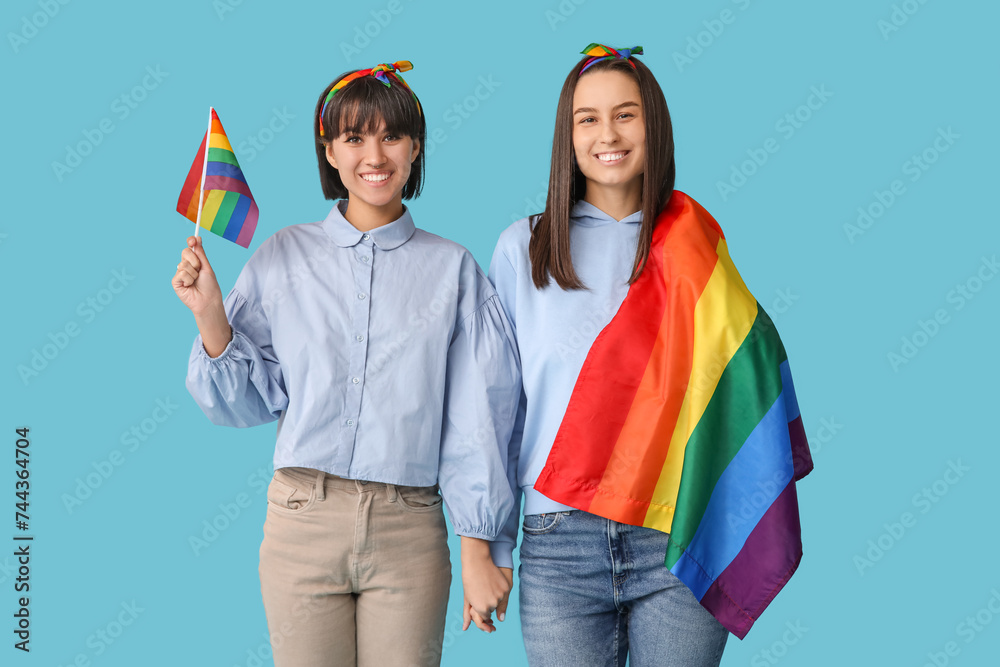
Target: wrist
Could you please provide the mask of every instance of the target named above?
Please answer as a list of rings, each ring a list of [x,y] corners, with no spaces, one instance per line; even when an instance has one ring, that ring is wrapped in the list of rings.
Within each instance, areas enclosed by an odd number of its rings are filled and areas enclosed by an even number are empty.
[[[490,553],[490,542],[482,539],[471,537],[461,536],[461,556],[463,561],[468,560],[488,560],[492,561]]]

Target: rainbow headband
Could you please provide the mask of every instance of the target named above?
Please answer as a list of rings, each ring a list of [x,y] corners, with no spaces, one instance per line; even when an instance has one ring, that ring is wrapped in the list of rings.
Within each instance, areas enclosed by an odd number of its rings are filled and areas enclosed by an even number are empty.
[[[607,59],[625,59],[635,70],[635,65],[630,56],[643,54],[643,46],[637,46],[630,48],[616,49],[600,44],[593,43],[584,49],[581,53],[590,57],[581,70],[580,75],[596,62]]]
[[[411,62],[403,60],[392,63],[381,63],[370,69],[362,69],[351,73],[345,76],[332,86],[326,97],[320,112],[319,120],[320,136],[325,136],[322,122],[327,106],[336,93],[345,87],[352,81],[364,76],[373,76],[387,86],[391,86],[390,76],[399,82],[411,92],[417,105],[418,113],[423,113],[416,96],[405,81],[398,73],[411,70],[413,66]]]

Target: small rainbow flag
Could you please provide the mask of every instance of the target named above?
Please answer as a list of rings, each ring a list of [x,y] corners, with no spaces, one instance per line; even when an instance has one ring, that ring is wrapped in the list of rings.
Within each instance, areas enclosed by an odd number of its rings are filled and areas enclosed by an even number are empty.
[[[178,200],[177,211],[199,226],[244,247],[248,247],[256,227],[259,211],[217,113],[213,107],[210,111],[210,127],[202,141],[195,159],[189,171]]]
[[[730,258],[721,228],[704,208],[676,189],[656,224],[649,259],[612,321],[598,336],[586,358],[550,454],[534,488],[554,500],[623,523],[654,528],[671,534],[665,564],[727,629],[741,639],[796,570],[803,554],[795,483],[813,469],[783,345],[771,321],[744,284]]]

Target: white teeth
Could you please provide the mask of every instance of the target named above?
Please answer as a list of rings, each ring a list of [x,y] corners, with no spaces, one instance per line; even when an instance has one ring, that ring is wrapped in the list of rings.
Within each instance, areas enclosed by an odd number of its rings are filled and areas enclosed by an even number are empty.
[[[621,152],[617,153],[609,153],[599,154],[596,156],[599,160],[607,162],[617,160],[623,158],[626,154],[626,152]]]
[[[367,175],[367,174],[361,176],[363,180],[370,182],[379,182],[387,180],[389,178],[389,174],[377,174]]]

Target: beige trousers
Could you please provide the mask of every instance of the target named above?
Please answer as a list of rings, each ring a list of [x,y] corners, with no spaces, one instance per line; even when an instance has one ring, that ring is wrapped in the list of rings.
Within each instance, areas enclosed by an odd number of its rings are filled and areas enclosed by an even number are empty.
[[[260,554],[261,589],[276,667],[408,667],[440,664],[451,569],[442,501],[436,487],[409,487],[345,479],[307,468],[284,468],[276,471],[267,492],[268,508]]]

